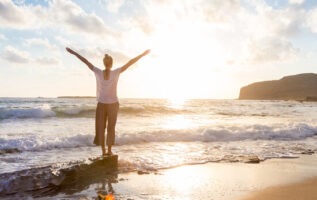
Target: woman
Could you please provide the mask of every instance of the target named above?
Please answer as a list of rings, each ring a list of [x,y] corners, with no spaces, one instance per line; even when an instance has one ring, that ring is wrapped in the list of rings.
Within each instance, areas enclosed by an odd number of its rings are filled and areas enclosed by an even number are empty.
[[[147,50],[141,54],[131,60],[121,67],[114,70],[111,70],[113,63],[112,57],[107,54],[104,55],[103,62],[106,70],[101,70],[93,65],[86,59],[73,50],[67,47],[66,50],[70,53],[74,55],[80,60],[86,64],[94,73],[96,78],[97,86],[97,97],[98,105],[97,103],[96,113],[95,126],[96,132],[94,140],[94,144],[101,145],[102,153],[103,156],[112,154],[112,146],[115,142],[115,129],[119,105],[117,94],[117,83],[121,72],[125,71],[129,67],[135,63],[141,58],[146,55],[151,51]],[[105,147],[105,130],[107,127],[107,134],[106,143],[108,147],[108,150],[106,154]]]

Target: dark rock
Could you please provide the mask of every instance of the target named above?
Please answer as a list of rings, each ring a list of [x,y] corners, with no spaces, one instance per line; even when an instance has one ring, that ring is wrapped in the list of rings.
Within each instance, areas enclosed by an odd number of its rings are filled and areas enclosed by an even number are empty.
[[[138,172],[137,170],[138,175],[149,174],[151,174],[147,171],[143,171],[139,170]]]
[[[11,148],[9,149],[0,149],[0,155],[8,154],[9,153],[21,153],[21,151],[19,149],[15,148]]]
[[[306,100],[317,99],[317,74],[311,73],[304,73],[306,74],[301,74],[290,76],[283,77],[282,79],[269,81],[258,82],[242,87],[240,91],[239,99],[260,100]]]
[[[261,160],[257,157],[259,156],[249,156],[251,157],[247,157],[244,159],[244,163],[256,164],[260,163]]]
[[[313,150],[309,149],[306,150],[301,152],[301,154],[310,155],[314,154],[315,152]]]

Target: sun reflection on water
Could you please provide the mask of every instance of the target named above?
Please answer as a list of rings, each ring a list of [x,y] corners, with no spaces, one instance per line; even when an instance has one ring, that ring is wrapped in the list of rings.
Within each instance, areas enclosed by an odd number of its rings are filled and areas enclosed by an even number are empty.
[[[165,183],[169,185],[170,189],[177,195],[175,196],[182,196],[182,199],[191,199],[195,198],[191,195],[197,188],[201,187],[201,184],[204,184],[200,181],[201,179],[200,175],[201,176],[203,176],[204,172],[198,172],[197,169],[191,166],[183,166],[181,167],[172,169],[166,172],[164,178],[165,176]]]
[[[184,116],[182,115],[175,115],[167,118],[166,121],[163,126],[166,129],[175,129],[177,130],[182,129],[186,129],[192,126],[192,121]]]

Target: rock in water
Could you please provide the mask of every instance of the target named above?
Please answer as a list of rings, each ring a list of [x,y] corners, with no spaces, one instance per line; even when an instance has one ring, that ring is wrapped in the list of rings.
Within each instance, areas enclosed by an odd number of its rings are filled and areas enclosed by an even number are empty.
[[[261,160],[257,157],[259,156],[249,156],[251,157],[246,157],[244,161],[244,163],[256,164],[260,163]]]

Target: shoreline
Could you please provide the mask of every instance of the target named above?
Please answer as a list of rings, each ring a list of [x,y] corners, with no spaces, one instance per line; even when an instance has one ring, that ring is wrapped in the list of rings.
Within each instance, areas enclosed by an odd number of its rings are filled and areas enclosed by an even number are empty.
[[[132,172],[124,173],[111,173],[104,176],[97,176],[90,180],[85,179],[54,191],[46,189],[42,191],[37,191],[32,194],[22,194],[11,196],[7,196],[7,199],[25,197],[28,195],[36,199],[96,199],[99,193],[113,192],[116,200],[125,199],[147,199],[151,200],[166,199],[205,199],[224,200],[228,199],[237,200],[250,200],[263,198],[268,200],[283,188],[283,191],[289,191],[293,190],[290,194],[298,199],[303,199],[300,190],[294,190],[293,188],[301,187],[305,189],[307,185],[313,184],[312,188],[317,188],[317,155],[312,155],[303,155],[298,158],[291,159],[287,158],[267,160],[258,164],[234,163],[210,163],[194,165],[186,165],[173,168],[160,170],[155,172],[145,173]],[[308,189],[308,195],[315,195],[317,192],[312,192]]]

